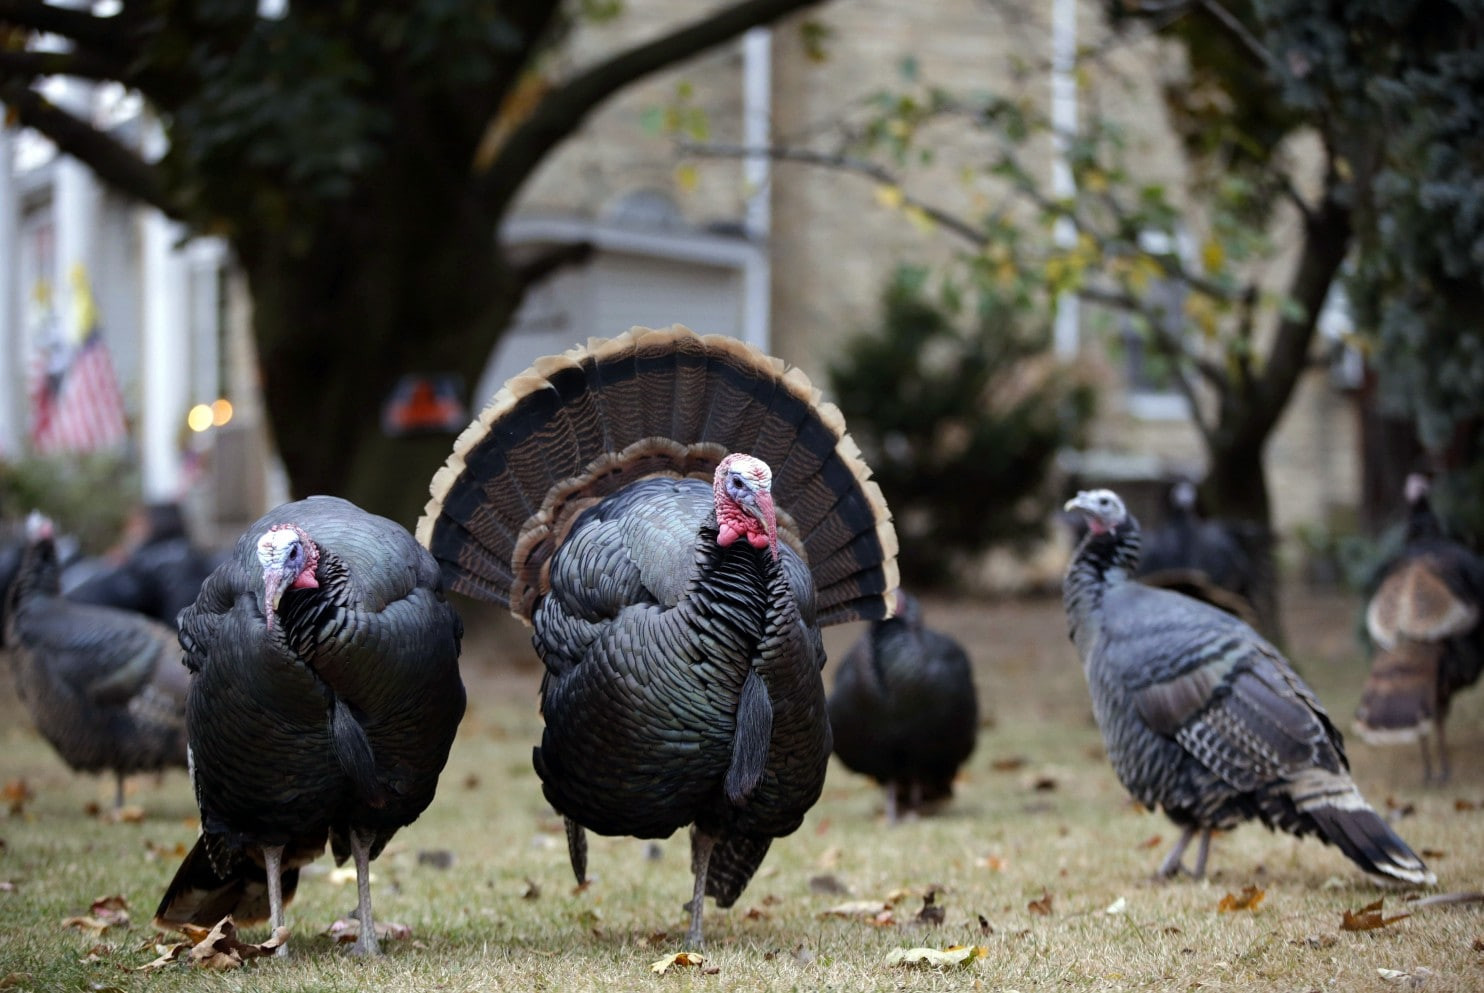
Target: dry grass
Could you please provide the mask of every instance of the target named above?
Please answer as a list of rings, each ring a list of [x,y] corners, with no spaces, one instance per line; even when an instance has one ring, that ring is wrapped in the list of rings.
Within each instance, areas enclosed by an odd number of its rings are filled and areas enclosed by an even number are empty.
[[[0,825],[0,987],[43,990],[605,990],[1011,990],[1384,990],[1409,988],[1380,978],[1377,969],[1431,969],[1426,990],[1484,989],[1484,912],[1479,905],[1432,906],[1382,931],[1341,932],[1341,915],[1381,896],[1332,849],[1248,826],[1216,841],[1209,882],[1156,884],[1148,876],[1175,834],[1168,822],[1131,807],[1104,760],[1057,603],[927,602],[928,620],[959,633],[977,659],[981,697],[999,721],[984,733],[953,805],[941,816],[885,829],[875,788],[834,767],[823,798],[798,834],[779,841],[736,909],[708,912],[707,974],[696,968],[655,976],[649,964],[681,948],[689,881],[685,839],[680,834],[653,847],[632,839],[593,839],[591,888],[574,894],[559,824],[541,798],[529,754],[541,726],[534,707],[537,678],[522,631],[483,623],[471,637],[465,668],[472,703],[436,803],[375,865],[377,914],[413,931],[376,962],[353,960],[321,933],[354,906],[354,886],[334,883],[323,859],[290,909],[291,958],[258,961],[235,973],[129,971],[152,958],[153,930],[146,922],[175,865],[149,851],[191,842],[195,811],[183,773],[136,781],[131,799],[149,812],[141,823],[106,824],[83,809],[110,796],[106,783],[70,774],[34,735],[7,690],[0,690],[0,781],[24,778],[37,796]],[[1475,889],[1484,875],[1484,771],[1474,759],[1484,741],[1484,692],[1462,697],[1454,718],[1455,782],[1443,790],[1422,790],[1414,751],[1350,746],[1357,777],[1373,802],[1415,806],[1398,827],[1417,849],[1430,849],[1442,891]],[[1365,671],[1353,647],[1353,605],[1340,599],[1301,597],[1287,612],[1295,659],[1344,725]],[[982,944],[986,956],[959,971],[893,968],[883,962],[894,947]],[[110,892],[125,895],[136,923],[95,935],[60,926]],[[820,915],[846,900],[890,900],[894,925]],[[1223,894],[1261,886],[1266,897],[1255,911],[1217,912]],[[924,892],[933,888],[947,915],[941,927],[914,923]],[[419,863],[419,852],[451,851],[448,870]],[[849,894],[819,893],[810,878],[829,875]],[[835,656],[856,631],[829,634]],[[1051,913],[1037,915],[1028,906],[1047,893]],[[1387,912],[1406,910],[1400,894],[1390,894]]]

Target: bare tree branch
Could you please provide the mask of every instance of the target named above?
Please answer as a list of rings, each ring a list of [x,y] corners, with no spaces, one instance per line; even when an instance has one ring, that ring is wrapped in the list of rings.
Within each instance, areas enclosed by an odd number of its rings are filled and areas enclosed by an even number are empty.
[[[1273,53],[1234,15],[1217,0],[1195,0],[1204,9],[1265,69],[1281,78],[1281,64]]]
[[[104,181],[126,195],[142,200],[170,216],[180,219],[180,213],[166,194],[166,190],[156,169],[135,152],[113,138],[53,104],[29,88],[13,85],[0,90],[0,98],[13,109],[21,125],[34,129],[55,143],[61,151],[82,161]]]
[[[85,51],[57,52],[24,49],[20,50],[0,50],[0,79],[13,79],[26,81],[42,76],[63,76],[94,81],[121,80],[125,73],[125,66],[105,56]]]
[[[57,35],[96,52],[119,58],[128,56],[127,10],[111,17],[98,17],[85,12],[82,8],[60,6],[38,0],[0,0],[0,24],[8,24],[39,32]]]
[[[486,173],[483,194],[492,215],[501,217],[524,182],[557,144],[569,137],[598,106],[627,85],[655,71],[670,66],[738,36],[744,32],[820,2],[816,0],[743,0],[702,20],[624,52],[589,69],[546,95],[532,114],[515,129],[497,153]]]
[[[531,287],[563,268],[586,263],[592,256],[594,245],[588,241],[579,241],[556,246],[512,268],[512,275],[523,293]]]

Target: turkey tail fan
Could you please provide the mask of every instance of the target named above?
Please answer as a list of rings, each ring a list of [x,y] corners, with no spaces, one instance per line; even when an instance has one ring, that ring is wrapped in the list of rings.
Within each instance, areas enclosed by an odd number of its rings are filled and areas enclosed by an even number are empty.
[[[1436,877],[1406,843],[1386,823],[1374,810],[1353,794],[1332,805],[1321,804],[1310,807],[1306,811],[1316,824],[1322,837],[1334,845],[1361,869],[1376,880],[1395,884],[1430,885],[1436,882]]]
[[[416,536],[438,559],[452,590],[503,604],[528,622],[536,599],[547,589],[546,563],[580,511],[639,478],[652,475],[692,476],[708,480],[727,452],[746,452],[770,464],[781,535],[808,563],[815,582],[819,624],[890,616],[890,591],[896,587],[896,537],[884,500],[833,404],[825,402],[802,372],[727,336],[701,336],[679,325],[663,330],[640,328],[539,360],[505,385],[457,440],[449,459],[436,475]]]
[[[1426,559],[1419,559],[1408,563],[1387,576],[1370,600],[1366,614],[1367,629],[1373,640],[1389,648],[1402,638],[1421,640],[1437,640],[1463,634],[1478,622],[1478,607],[1453,591],[1438,574],[1436,564]]]
[[[269,906],[266,870],[239,851],[228,849],[218,836],[204,834],[199,837],[178,868],[152,920],[156,927],[169,930],[186,923],[208,928],[230,914],[238,925],[248,925],[269,920]],[[297,888],[299,869],[295,867],[282,871],[284,905],[291,900]]]
[[[1361,738],[1371,744],[1387,744],[1411,742],[1432,731],[1436,718],[1439,675],[1445,643],[1402,640],[1393,649],[1377,648],[1357,709],[1354,728]]]

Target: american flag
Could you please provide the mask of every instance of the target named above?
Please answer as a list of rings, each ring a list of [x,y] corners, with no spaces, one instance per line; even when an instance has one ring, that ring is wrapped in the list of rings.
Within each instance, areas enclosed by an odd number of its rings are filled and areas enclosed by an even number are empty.
[[[85,273],[78,267],[71,273],[79,331],[75,345],[62,341],[54,331],[55,321],[44,335],[33,369],[30,442],[33,454],[83,453],[116,448],[123,444],[127,436],[124,408],[111,358],[99,325],[96,310]]]

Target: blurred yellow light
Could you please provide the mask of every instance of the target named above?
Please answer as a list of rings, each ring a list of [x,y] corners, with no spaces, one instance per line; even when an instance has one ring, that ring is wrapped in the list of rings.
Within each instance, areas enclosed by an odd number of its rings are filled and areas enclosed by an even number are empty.
[[[220,398],[211,405],[212,425],[219,427],[228,423],[233,417],[233,406],[226,398]]]
[[[204,432],[212,426],[213,420],[213,413],[211,405],[199,404],[191,408],[187,416],[187,425],[194,432]]]

